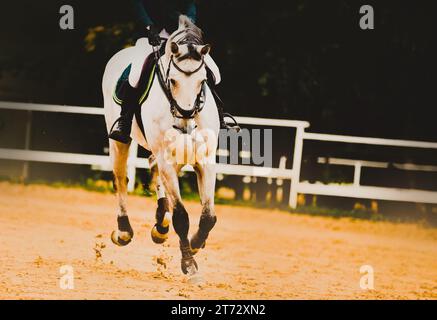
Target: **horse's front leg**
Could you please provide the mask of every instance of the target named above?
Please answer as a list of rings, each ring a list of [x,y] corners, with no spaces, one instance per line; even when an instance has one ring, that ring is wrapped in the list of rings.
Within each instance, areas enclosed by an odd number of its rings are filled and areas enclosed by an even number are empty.
[[[155,243],[160,244],[164,243],[168,238],[169,226],[171,221],[171,217],[169,205],[169,202],[166,196],[165,189],[161,178],[159,174],[156,164],[152,169],[152,174],[155,179],[155,185],[158,205],[156,210],[156,214],[155,216],[156,222],[154,226],[151,231],[151,235],[152,239]]]
[[[127,213],[127,162],[130,145],[121,143],[110,139],[110,155],[113,168],[114,180],[114,187],[118,199],[119,209],[117,216],[118,230],[112,232],[111,237],[113,243],[119,246],[124,246],[130,243],[134,233],[129,221]]]
[[[214,206],[215,185],[216,179],[216,173],[215,164],[197,165],[195,169],[197,175],[199,192],[201,199],[201,203],[203,207],[198,230],[191,239],[190,246],[193,254],[197,253],[199,249],[205,247],[205,243],[211,230],[214,226],[217,220],[215,213]]]
[[[181,262],[181,268],[183,273],[191,276],[197,273],[198,266],[192,255],[192,254],[188,237],[189,225],[189,218],[188,213],[183,205],[181,195],[180,195],[177,166],[171,164],[163,158],[157,157],[157,161],[159,170],[159,173],[168,195],[173,205],[173,217],[172,215],[173,226],[179,238],[181,254],[182,255]]]

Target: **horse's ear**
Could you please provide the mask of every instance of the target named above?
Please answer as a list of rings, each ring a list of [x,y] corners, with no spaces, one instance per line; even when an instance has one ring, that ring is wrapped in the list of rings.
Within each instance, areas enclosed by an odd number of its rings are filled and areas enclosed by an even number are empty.
[[[177,44],[175,42],[171,42],[170,47],[171,51],[173,54],[177,54],[179,52],[179,48]]]
[[[210,52],[211,48],[211,45],[207,44],[203,46],[202,46],[200,51],[201,55],[206,55]]]

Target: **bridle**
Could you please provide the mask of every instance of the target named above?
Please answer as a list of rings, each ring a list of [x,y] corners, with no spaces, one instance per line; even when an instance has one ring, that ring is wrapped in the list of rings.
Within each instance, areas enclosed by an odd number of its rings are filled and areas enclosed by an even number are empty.
[[[179,72],[180,72],[186,75],[186,76],[190,76],[193,74],[197,73],[204,65],[205,64],[203,56],[201,59],[201,63],[199,66],[199,67],[192,71],[187,71],[182,69],[175,63],[173,54],[171,57],[167,71],[167,75],[166,76],[168,80],[169,71],[172,64]]]
[[[171,67],[173,67],[178,71],[187,76],[190,76],[200,71],[204,67],[205,63],[203,56],[202,56],[200,65],[195,70],[189,71],[181,69],[174,60],[174,55],[171,55],[165,77],[165,79],[162,73],[163,69],[160,55],[158,50],[153,47],[157,68],[155,68],[159,82],[170,104],[170,111],[173,117],[181,119],[191,119],[201,112],[205,104],[206,90],[207,85],[205,80],[202,82],[201,89],[196,98],[193,108],[189,109],[184,109],[178,105],[171,91],[169,75]],[[178,44],[182,44],[193,43],[195,39],[191,39],[191,37],[185,37],[176,42]],[[187,30],[182,30],[173,36],[173,38]]]

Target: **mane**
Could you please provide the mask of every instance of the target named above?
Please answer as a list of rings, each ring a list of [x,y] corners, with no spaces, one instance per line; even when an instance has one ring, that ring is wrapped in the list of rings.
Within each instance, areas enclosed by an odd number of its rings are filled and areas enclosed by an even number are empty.
[[[179,18],[179,24],[178,29],[171,34],[168,42],[167,40],[166,52],[168,52],[170,42],[176,42],[179,44],[184,44],[199,45],[203,44],[203,34],[202,30],[193,23],[190,18],[182,14]]]
[[[185,29],[185,35],[184,40],[189,43],[198,44],[203,44],[203,34],[202,30],[193,23],[192,20],[185,15],[181,15],[179,19],[179,26],[177,32],[178,32]]]

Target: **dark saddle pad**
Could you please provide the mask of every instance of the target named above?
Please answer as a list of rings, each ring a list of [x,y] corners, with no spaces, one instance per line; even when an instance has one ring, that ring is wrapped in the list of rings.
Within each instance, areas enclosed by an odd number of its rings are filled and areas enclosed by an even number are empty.
[[[149,94],[151,88],[155,77],[155,57],[152,52],[147,58],[142,70],[140,78],[138,85],[138,103],[140,107],[147,98]],[[122,104],[125,98],[126,94],[123,83],[128,81],[132,66],[130,63],[124,70],[118,80],[113,93],[113,99],[118,105]]]

